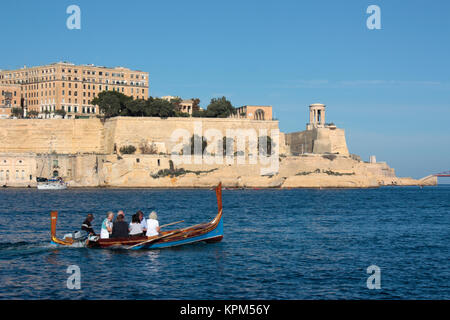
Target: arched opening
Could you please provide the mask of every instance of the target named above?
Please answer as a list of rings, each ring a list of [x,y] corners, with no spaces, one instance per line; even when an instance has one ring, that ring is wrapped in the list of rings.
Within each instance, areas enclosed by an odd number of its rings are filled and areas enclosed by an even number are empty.
[[[265,114],[263,110],[262,109],[258,109],[258,111],[257,109],[254,115],[254,119],[257,120],[264,120],[265,118]]]
[[[59,176],[59,172],[56,170],[54,170],[53,173],[53,177],[55,177],[55,178]]]

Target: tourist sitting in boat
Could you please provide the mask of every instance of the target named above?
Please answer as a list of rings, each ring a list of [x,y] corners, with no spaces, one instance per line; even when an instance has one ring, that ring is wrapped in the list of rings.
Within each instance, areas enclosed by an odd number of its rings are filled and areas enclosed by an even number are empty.
[[[151,236],[156,236],[158,235],[160,230],[159,225],[157,214],[154,210],[153,212],[150,213],[149,218],[147,221],[147,229],[146,236],[150,237]]]
[[[81,230],[86,231],[88,235],[96,235],[92,226],[91,223],[94,219],[94,218],[93,214],[88,214],[81,227]]]
[[[147,223],[145,218],[143,212],[139,210],[140,211],[137,211],[138,216],[141,224],[143,233],[145,234],[147,230]]]
[[[113,223],[114,213],[110,211],[110,212],[107,213],[107,216],[104,220],[102,224],[101,229],[100,238],[103,239],[107,239],[111,236],[110,235],[112,232]]]
[[[144,234],[141,223],[138,213],[137,213],[132,216],[132,222],[130,223],[129,230],[129,235],[132,236],[143,236]]]
[[[125,220],[125,214],[123,210],[119,210],[117,213],[117,217],[120,215],[122,215]],[[116,219],[117,221],[117,218]]]
[[[129,236],[129,232],[128,225],[124,219],[124,214],[118,214],[118,215],[113,225],[111,237],[114,238],[125,238]]]

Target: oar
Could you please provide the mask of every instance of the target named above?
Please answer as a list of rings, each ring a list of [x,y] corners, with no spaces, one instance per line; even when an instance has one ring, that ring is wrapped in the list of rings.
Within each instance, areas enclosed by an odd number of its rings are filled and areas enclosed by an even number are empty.
[[[162,228],[173,225],[178,224],[184,222],[184,220],[180,221],[179,221],[167,224],[160,226],[160,228]]]
[[[127,247],[127,249],[131,249],[138,246],[146,244],[157,241],[164,238],[174,235],[178,233],[182,232],[182,230],[177,230],[175,231],[170,233],[159,237],[142,242],[131,246]]]

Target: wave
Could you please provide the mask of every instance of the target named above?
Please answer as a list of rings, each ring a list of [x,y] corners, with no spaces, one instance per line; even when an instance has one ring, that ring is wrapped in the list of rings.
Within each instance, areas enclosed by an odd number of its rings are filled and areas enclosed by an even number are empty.
[[[56,247],[48,241],[21,241],[17,242],[0,242],[0,256],[3,258],[19,255],[26,255],[38,253],[52,249]]]

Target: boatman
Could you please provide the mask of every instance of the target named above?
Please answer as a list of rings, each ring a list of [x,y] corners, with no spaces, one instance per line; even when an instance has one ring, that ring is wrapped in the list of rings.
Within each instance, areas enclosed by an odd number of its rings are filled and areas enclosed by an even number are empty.
[[[86,218],[81,227],[81,230],[86,231],[88,235],[96,235],[92,226],[91,223],[94,219],[94,218],[93,214],[88,214]]]

